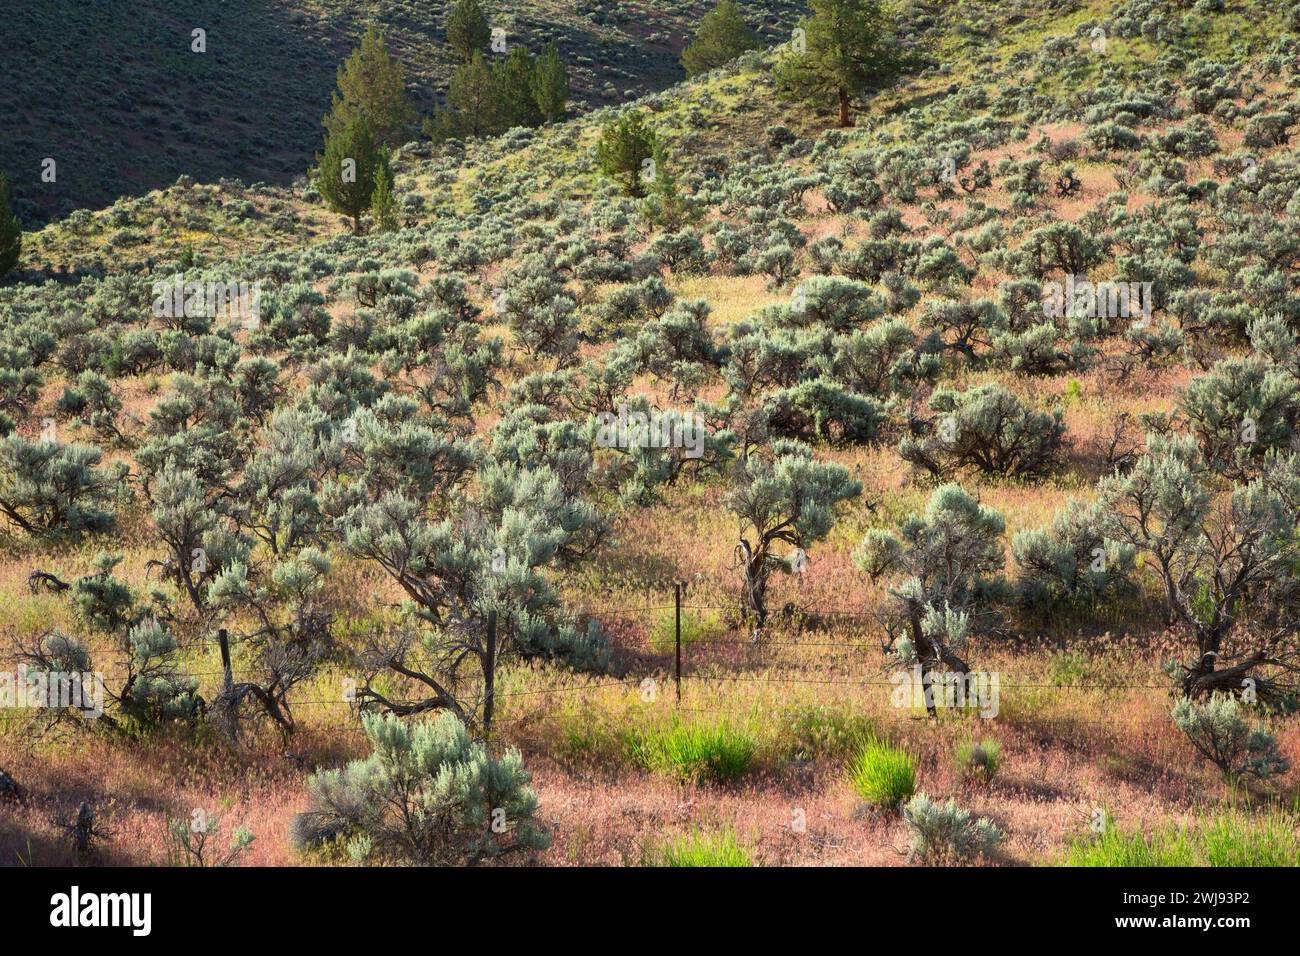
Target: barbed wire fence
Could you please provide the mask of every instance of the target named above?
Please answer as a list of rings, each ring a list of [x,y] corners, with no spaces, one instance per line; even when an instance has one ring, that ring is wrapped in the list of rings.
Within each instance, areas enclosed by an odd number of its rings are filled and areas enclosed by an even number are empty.
[[[619,686],[657,693],[660,680],[672,680],[674,709],[686,713],[712,713],[713,707],[683,707],[684,687],[728,682],[782,686],[897,687],[897,678],[886,676],[884,665],[873,673],[855,677],[811,676],[804,671],[783,670],[769,651],[786,649],[803,650],[833,649],[853,654],[883,653],[882,646],[865,641],[683,635],[682,611],[737,612],[738,604],[683,602],[683,585],[675,584],[672,603],[628,604],[579,609],[577,615],[609,621],[673,612],[671,644],[649,640],[650,650],[669,656],[670,673],[663,667],[622,677],[598,678],[585,683],[511,691],[495,689],[497,646],[495,612],[489,616],[489,673],[484,675],[487,689],[480,703],[494,707],[497,702],[520,698],[570,695]],[[999,681],[1000,687],[1010,690],[1030,689],[1062,692],[1171,691],[1174,684],[1126,681],[1034,680],[1030,681]],[[201,680],[220,679],[227,688],[233,679],[232,647],[254,641],[249,636],[231,635],[225,627],[210,634],[196,636],[185,642],[186,648],[218,648],[223,668],[216,671],[185,671],[184,676]],[[767,657],[765,673],[725,673],[700,668],[735,667],[736,663],[712,656],[700,659],[700,650],[734,647]],[[794,617],[817,626],[827,621],[878,622],[877,615],[859,609],[812,607],[795,610]],[[344,706],[359,714],[362,709],[354,691],[346,689],[338,697],[291,699],[290,706]],[[531,722],[532,717],[496,722],[489,716],[484,730]],[[0,714],[0,722],[31,719],[29,714],[18,711]],[[416,659],[417,666],[435,668],[432,661]],[[740,630],[727,624],[729,634]]]

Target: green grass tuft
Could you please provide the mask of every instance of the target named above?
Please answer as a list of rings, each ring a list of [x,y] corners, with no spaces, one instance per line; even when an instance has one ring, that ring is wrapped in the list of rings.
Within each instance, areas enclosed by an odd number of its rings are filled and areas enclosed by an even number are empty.
[[[748,848],[738,842],[734,832],[729,827],[713,833],[696,830],[680,835],[669,842],[659,847],[653,858],[653,865],[669,867],[749,867],[754,865]]]
[[[1195,826],[1157,831],[1148,836],[1139,831],[1123,831],[1112,825],[1096,836],[1078,841],[1067,852],[1062,862],[1068,866],[1095,867],[1137,867],[1216,866],[1235,867],[1300,865],[1300,821],[1294,814],[1274,812],[1262,817],[1254,817],[1241,812],[1229,812],[1198,822]]]
[[[994,778],[1001,764],[1001,744],[997,739],[987,738],[977,742],[967,742],[960,745],[957,751],[957,764],[964,777],[980,783],[988,783]]]
[[[738,778],[750,768],[757,750],[755,737],[749,728],[726,718],[687,720],[674,716],[671,720],[644,728],[633,735],[629,745],[632,758],[639,765],[652,772],[665,774],[682,783],[710,782],[724,783]]]
[[[916,783],[916,761],[911,755],[887,743],[874,739],[869,739],[863,745],[848,766],[849,782],[856,793],[871,805],[894,810],[905,800],[912,796]]]
[[[855,752],[873,735],[874,721],[866,715],[857,714],[840,705],[813,704],[796,706],[784,714],[780,731],[781,751],[790,760],[811,760],[821,757],[844,758]]]
[[[683,648],[696,642],[713,640],[721,637],[727,633],[726,625],[717,610],[696,611],[682,610],[681,615],[681,637]],[[650,632],[649,641],[651,649],[657,652],[671,651],[675,646],[676,612],[672,609],[663,612],[655,619]]]

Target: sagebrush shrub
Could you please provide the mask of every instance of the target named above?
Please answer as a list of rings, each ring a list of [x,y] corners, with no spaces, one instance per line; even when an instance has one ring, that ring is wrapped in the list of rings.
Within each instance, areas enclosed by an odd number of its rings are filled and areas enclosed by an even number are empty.
[[[548,846],[549,836],[534,820],[537,803],[519,752],[512,749],[499,758],[491,756],[484,745],[472,739],[456,715],[444,711],[438,718],[407,724],[394,715],[363,715],[363,726],[373,749],[371,755],[336,770],[322,770],[310,778],[311,807],[295,819],[294,838],[302,848],[337,842],[356,849],[356,855],[378,854],[426,864],[470,864],[507,853],[536,850]]]
[[[904,807],[903,816],[910,832],[910,847],[918,858],[927,862],[951,862],[971,857],[991,854],[1002,842],[1005,836],[988,818],[973,818],[971,812],[961,808],[950,798],[945,804],[934,801],[925,792],[919,792]]]
[[[1013,536],[1012,547],[1018,570],[1016,585],[1019,599],[1029,607],[1049,611],[1088,608],[1131,587],[1130,576],[1134,568],[1136,548],[1130,545],[1107,539],[1102,532],[1099,510],[1096,505],[1088,505],[1071,498],[1065,508],[1054,516],[1049,529],[1025,529]]]
[[[1260,780],[1287,772],[1290,763],[1279,751],[1276,741],[1264,728],[1251,726],[1241,717],[1239,702],[1232,695],[1216,693],[1202,702],[1183,697],[1175,705],[1171,714],[1175,723],[1202,756],[1218,767],[1230,784],[1235,784],[1247,776]]]
[[[1059,466],[1065,430],[1061,411],[1041,412],[1027,406],[1014,394],[995,384],[986,384],[962,392],[949,388],[939,388],[930,396],[930,407],[941,416],[929,423],[931,434],[918,438],[906,435],[899,444],[899,453],[905,459],[937,476],[945,476],[960,468],[974,468],[986,474],[1014,477],[1042,475]]]
[[[112,488],[116,475],[111,469],[99,467],[102,452],[93,446],[42,440],[32,441],[15,434],[0,441],[0,510],[16,527],[35,537],[67,536],[78,537],[82,534],[107,531],[113,526],[116,514],[110,509]]]

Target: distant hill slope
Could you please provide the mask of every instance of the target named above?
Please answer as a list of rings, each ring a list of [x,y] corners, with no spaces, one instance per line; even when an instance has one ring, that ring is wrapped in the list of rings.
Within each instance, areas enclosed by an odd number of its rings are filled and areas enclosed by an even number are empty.
[[[224,177],[284,184],[303,172],[321,141],[320,118],[328,106],[337,67],[371,21],[382,27],[407,70],[409,91],[421,115],[429,113],[442,93],[452,62],[443,39],[447,0],[42,0],[38,3],[1,0],[0,58],[7,80],[0,87],[0,168],[9,176],[20,215],[28,229],[78,208],[95,208],[172,183],[182,173],[207,182]],[[683,77],[677,56],[711,0],[520,0],[485,4],[493,22],[507,30],[508,41],[534,48],[555,41],[571,68],[576,108],[605,104],[667,86]],[[788,29],[806,5],[800,0],[742,0],[754,25],[770,36]],[[194,29],[206,30],[206,53],[190,52]],[[56,182],[41,181],[44,159],[56,160]]]

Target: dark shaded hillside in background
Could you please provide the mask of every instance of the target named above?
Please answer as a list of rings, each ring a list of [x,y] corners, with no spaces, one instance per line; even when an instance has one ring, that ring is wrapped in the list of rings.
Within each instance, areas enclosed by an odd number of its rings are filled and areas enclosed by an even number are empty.
[[[284,184],[303,172],[321,144],[320,118],[328,106],[336,69],[371,21],[387,33],[390,49],[405,65],[410,96],[422,116],[437,103],[452,65],[443,35],[444,0],[24,0],[0,0],[0,61],[7,79],[0,89],[0,170],[9,175],[19,215],[28,229],[76,209],[105,207],[120,195],[137,195],[174,182],[181,173],[203,182],[223,177]],[[553,40],[570,66],[576,109],[614,102],[674,83],[684,75],[676,58],[709,4],[704,0],[621,1],[615,0],[518,0],[487,5],[493,25],[507,30],[507,42],[536,49]],[[799,0],[742,0],[752,24],[770,39],[789,29],[805,5]],[[206,53],[191,53],[191,34],[196,27],[206,31]],[[56,159],[57,181],[41,181],[44,159]]]

